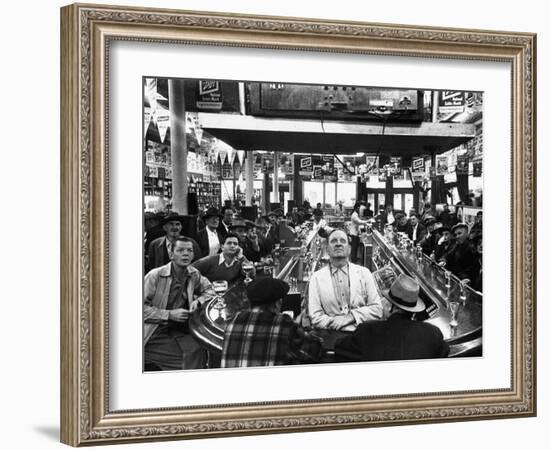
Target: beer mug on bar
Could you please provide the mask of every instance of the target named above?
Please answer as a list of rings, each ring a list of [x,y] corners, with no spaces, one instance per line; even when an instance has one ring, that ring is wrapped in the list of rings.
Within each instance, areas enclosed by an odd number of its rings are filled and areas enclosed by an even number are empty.
[[[454,328],[458,326],[458,320],[457,320],[459,305],[460,307],[460,303],[455,301],[450,301],[452,302],[449,302],[451,314],[451,320],[449,325],[453,328]]]
[[[228,289],[228,282],[225,280],[218,280],[212,282],[213,289],[216,294],[215,300],[216,302],[214,306],[216,310],[218,310],[220,316],[222,316],[221,312],[226,306],[223,296],[224,296]]]
[[[252,280],[250,276],[254,268],[254,266],[252,262],[248,261],[244,261],[242,264],[242,268],[244,272],[245,276],[245,281],[244,279],[245,284],[249,284]]]

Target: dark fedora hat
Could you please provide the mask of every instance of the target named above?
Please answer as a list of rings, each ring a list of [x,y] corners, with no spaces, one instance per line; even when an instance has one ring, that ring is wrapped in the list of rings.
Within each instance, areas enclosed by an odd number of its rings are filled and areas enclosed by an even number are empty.
[[[280,279],[268,277],[258,277],[246,286],[246,293],[250,303],[252,306],[273,303],[285,296],[289,290],[289,285]]]
[[[458,229],[463,228],[468,232],[469,230],[468,225],[464,223],[458,223],[454,225],[451,230],[453,234]]]
[[[434,224],[438,222],[437,219],[431,216],[426,216],[424,220],[424,225],[427,226]]]
[[[255,221],[246,220],[246,225],[247,223],[248,228],[252,228],[265,229],[267,228],[267,226],[262,220],[258,219]]]
[[[217,217],[221,218],[223,217],[219,212],[217,208],[211,207],[206,210],[203,216],[204,221],[205,220],[211,217]]]
[[[162,226],[168,223],[173,221],[177,221],[183,224],[183,221],[186,217],[175,212],[170,212],[170,213],[162,217],[161,222]]]
[[[449,232],[451,231],[449,227],[444,225],[440,222],[436,222],[434,228],[433,232],[442,233],[445,231]]]
[[[242,228],[247,229],[249,228],[248,221],[245,220],[241,218],[234,218],[230,226],[230,230],[233,230],[237,228]]]
[[[403,310],[411,312],[419,312],[425,310],[425,304],[419,297],[419,285],[417,281],[408,275],[400,274],[392,284],[390,289],[382,290],[382,294],[395,306]]]

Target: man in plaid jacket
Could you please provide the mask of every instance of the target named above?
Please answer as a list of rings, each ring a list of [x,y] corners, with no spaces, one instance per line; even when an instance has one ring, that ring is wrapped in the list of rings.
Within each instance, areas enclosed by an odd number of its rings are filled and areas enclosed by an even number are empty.
[[[324,352],[321,339],[308,334],[293,321],[289,316],[280,313],[282,299],[289,290],[289,285],[281,280],[265,277],[256,279],[247,286],[246,292],[251,305],[251,310],[239,312],[227,326],[225,330],[222,354],[221,367],[239,367],[283,365],[318,362]]]

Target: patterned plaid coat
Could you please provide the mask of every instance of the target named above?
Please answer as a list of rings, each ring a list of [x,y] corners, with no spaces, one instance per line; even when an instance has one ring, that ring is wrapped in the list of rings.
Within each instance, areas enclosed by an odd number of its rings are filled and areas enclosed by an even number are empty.
[[[318,362],[323,353],[322,342],[320,338],[306,334],[291,318],[283,314],[278,314],[256,307],[249,311],[242,311],[228,324],[225,330],[222,354],[221,367],[242,367],[283,365]]]

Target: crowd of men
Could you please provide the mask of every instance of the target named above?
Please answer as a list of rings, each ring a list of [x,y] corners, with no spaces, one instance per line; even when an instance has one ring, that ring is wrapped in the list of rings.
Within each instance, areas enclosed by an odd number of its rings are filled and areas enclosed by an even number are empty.
[[[442,210],[438,213],[427,203],[422,214],[418,214],[415,210],[411,210],[408,215],[401,211],[394,211],[391,205],[386,206],[375,219],[381,229],[388,233],[398,232],[405,233],[415,246],[420,246],[423,252],[429,256],[460,279],[469,283],[472,288],[478,291],[482,291],[482,219],[482,211],[478,212],[471,227],[460,221],[456,213],[451,213],[447,204],[443,205]]]
[[[311,329],[302,328],[304,321],[296,320],[281,312],[281,302],[290,287],[285,282],[266,276],[258,276],[245,287],[251,309],[238,312],[226,326],[220,367],[233,367],[311,363],[320,361],[324,354],[323,341],[314,330],[340,331],[345,335],[335,346],[336,361],[364,361],[446,357],[450,351],[439,329],[427,323],[414,320],[414,314],[425,309],[416,280],[405,275],[399,276],[388,290],[379,292],[372,272],[354,262],[355,238],[361,225],[371,221],[377,222],[384,227],[407,233],[413,242],[462,279],[468,278],[475,289],[481,290],[482,216],[480,212],[472,229],[461,223],[451,223],[453,219],[447,208],[436,216],[428,206],[421,216],[414,211],[406,215],[387,206],[375,216],[369,205],[364,202],[354,205],[351,222],[358,228],[350,236],[344,230],[327,227],[320,206],[312,210],[313,227],[326,241],[330,263],[311,275],[304,311],[310,321]],[[270,260],[274,246],[279,242],[279,228],[283,215],[280,209],[252,221],[236,216],[232,208],[226,207],[221,212],[211,207],[201,217],[204,227],[196,235],[196,239],[182,236],[183,216],[169,214],[163,217],[158,225],[164,235],[145,240],[144,323],[144,350],[145,370],[201,369],[209,366],[206,352],[192,336],[189,329],[189,321],[193,312],[216,296],[211,282],[225,280],[230,286],[244,280],[244,263]],[[300,210],[292,210],[286,220],[301,220]]]

